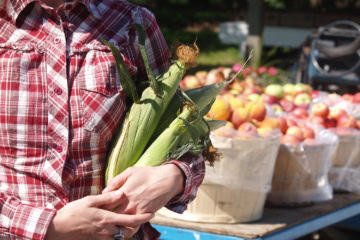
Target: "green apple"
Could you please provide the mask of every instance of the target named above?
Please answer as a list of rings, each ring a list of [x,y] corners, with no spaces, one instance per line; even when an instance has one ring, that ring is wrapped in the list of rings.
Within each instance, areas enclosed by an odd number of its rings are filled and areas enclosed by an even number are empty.
[[[288,83],[289,84],[285,84],[283,87],[283,90],[285,95],[289,95],[292,96],[296,94],[296,89],[294,84]]]
[[[297,95],[296,96],[294,100],[294,103],[297,105],[303,105],[310,104],[312,100],[310,95],[307,93],[300,93]]]
[[[254,94],[249,94],[247,97],[248,100],[254,102],[259,102],[261,98],[261,96],[262,95],[258,94],[252,93]]]
[[[274,96],[278,98],[279,99],[283,97],[284,95],[283,89],[281,85],[277,84],[272,84],[268,85],[265,89],[265,93],[271,96]]]

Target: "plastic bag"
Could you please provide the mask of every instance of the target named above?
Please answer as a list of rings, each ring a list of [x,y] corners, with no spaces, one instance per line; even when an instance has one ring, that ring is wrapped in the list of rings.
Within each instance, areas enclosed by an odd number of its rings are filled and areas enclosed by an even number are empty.
[[[343,191],[360,193],[360,131],[355,129],[341,128],[335,128],[330,130],[339,136],[339,144],[329,172],[329,180],[335,191]]]
[[[331,186],[328,180],[328,174],[331,164],[334,155],[338,144],[338,137],[334,134],[327,130],[318,130],[316,133],[316,138],[312,141],[303,142],[299,144],[288,145],[282,144],[279,150],[272,182],[272,189],[268,196],[268,202],[272,205],[280,206],[309,204],[314,202],[327,200],[331,199],[333,195]]]

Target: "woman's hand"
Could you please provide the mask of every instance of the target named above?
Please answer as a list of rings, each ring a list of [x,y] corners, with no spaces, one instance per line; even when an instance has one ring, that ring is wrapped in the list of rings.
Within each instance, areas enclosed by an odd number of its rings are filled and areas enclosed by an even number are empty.
[[[105,206],[106,209],[114,209],[118,205],[116,212],[120,213],[129,214],[156,213],[155,212],[164,206],[174,197],[183,192],[184,188],[184,181],[185,176],[180,168],[173,164],[167,164],[156,167],[130,167],[122,173],[111,180],[106,189],[104,189],[103,193],[108,193],[119,189],[124,193],[116,204],[110,204]]]
[[[58,211],[49,226],[45,240],[55,240],[60,239],[64,240],[68,239],[87,240],[114,240],[113,235],[119,233],[119,226],[122,226],[121,229],[126,238],[130,238],[137,230],[137,226],[149,221],[154,215],[150,213],[135,215],[128,215],[116,213],[103,209],[103,206],[112,205],[118,207],[117,203],[123,198],[123,193],[120,191],[115,191],[104,194],[93,196],[89,196],[79,200],[71,202]]]

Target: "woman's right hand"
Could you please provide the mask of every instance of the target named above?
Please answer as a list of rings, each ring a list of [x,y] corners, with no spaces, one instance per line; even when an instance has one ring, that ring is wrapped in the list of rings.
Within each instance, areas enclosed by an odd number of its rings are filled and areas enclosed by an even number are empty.
[[[84,240],[114,240],[113,235],[119,233],[120,225],[125,238],[129,238],[136,233],[138,226],[147,222],[155,216],[150,213],[132,215],[120,214],[110,211],[102,209],[102,206],[117,203],[121,197],[123,191],[115,191],[104,194],[93,196],[88,196],[82,199],[74,201],[69,203],[57,212],[49,226],[45,239],[48,240],[55,240],[59,239],[66,240]]]

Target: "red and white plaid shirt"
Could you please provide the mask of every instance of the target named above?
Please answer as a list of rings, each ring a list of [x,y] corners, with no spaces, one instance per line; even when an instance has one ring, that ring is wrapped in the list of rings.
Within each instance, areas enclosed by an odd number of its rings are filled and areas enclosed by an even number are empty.
[[[90,195],[100,194],[103,188],[104,161],[109,141],[127,109],[125,102],[126,98],[121,88],[111,52],[99,40],[104,39],[116,45],[124,55],[130,71],[134,77],[146,76],[141,56],[138,49],[136,31],[131,27],[135,23],[144,25],[148,36],[146,49],[152,69],[156,75],[167,69],[169,55],[167,46],[154,17],[148,10],[120,0],[90,0],[68,1],[56,11],[37,0],[0,0],[0,239],[43,239],[49,223],[56,212],[69,202]],[[194,157],[172,162],[180,167],[186,175],[186,184],[184,194],[170,202],[167,207],[178,212],[184,211],[187,204],[194,199],[197,189],[204,177],[204,162],[202,158]],[[159,233],[148,224],[144,224],[136,236],[137,239],[158,239]]]

